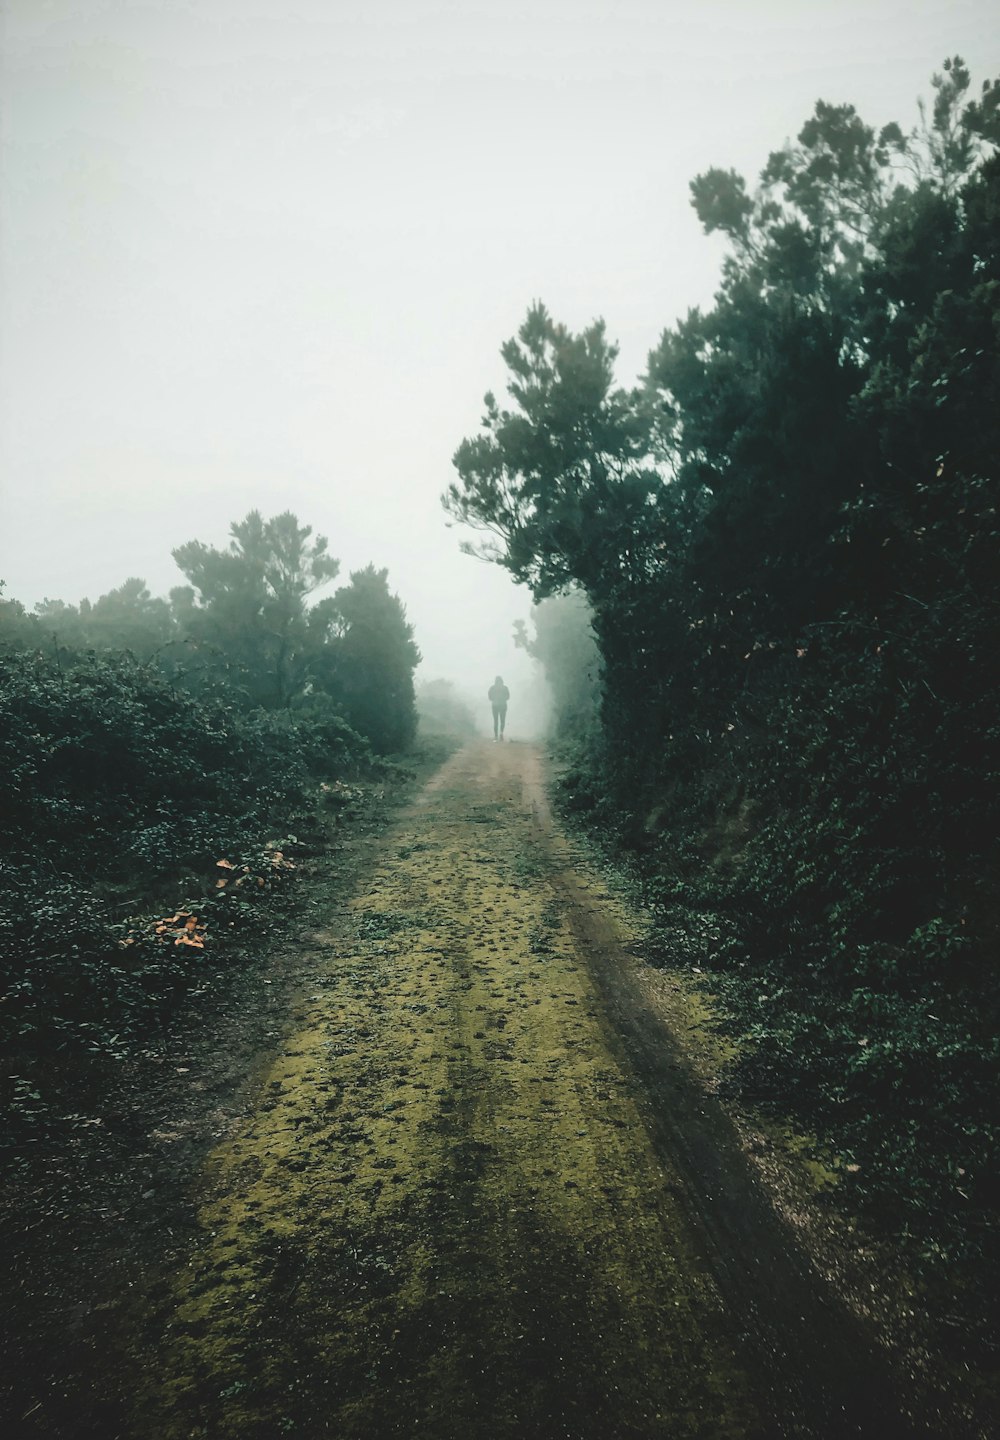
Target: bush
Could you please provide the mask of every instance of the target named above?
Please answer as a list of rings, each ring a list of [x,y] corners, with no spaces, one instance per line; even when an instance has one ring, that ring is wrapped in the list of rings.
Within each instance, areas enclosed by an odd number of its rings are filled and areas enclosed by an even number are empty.
[[[125,656],[86,656],[71,666],[25,651],[0,655],[0,798],[8,853],[0,868],[0,1042],[18,1083],[51,1069],[60,1056],[115,1055],[147,1031],[208,966],[221,960],[259,907],[251,898],[281,886],[289,868],[280,846],[267,844],[320,776],[337,776],[366,763],[371,751],[336,713],[242,713],[225,694],[196,699],[171,687],[156,671]],[[194,928],[165,923],[181,886],[188,888]]]

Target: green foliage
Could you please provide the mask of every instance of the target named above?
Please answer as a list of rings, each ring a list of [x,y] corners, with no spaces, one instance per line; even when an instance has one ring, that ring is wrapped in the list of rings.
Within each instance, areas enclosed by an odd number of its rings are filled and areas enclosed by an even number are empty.
[[[388,589],[387,571],[370,566],[351,574],[349,585],[338,590],[333,599],[337,640],[324,666],[317,667],[315,684],[337,697],[350,724],[367,737],[378,755],[405,750],[413,740],[417,723],[413,675],[420,658],[401,600]]]
[[[143,580],[133,577],[92,603],[85,598],[77,606],[58,600],[47,599],[36,605],[34,615],[14,600],[0,603],[0,642],[9,647],[46,650],[53,654],[63,650],[74,654],[92,650],[124,650],[138,658],[148,659],[166,649],[177,636],[168,601],[152,596]]]
[[[193,588],[193,593],[180,586],[172,594],[175,610],[185,633],[201,645],[213,648],[234,680],[245,687],[253,702],[275,709],[285,708],[304,687],[309,668],[310,649],[315,648],[317,627],[308,622],[305,597],[336,578],[340,564],[327,553],[327,541],[323,536],[310,541],[312,531],[288,511],[265,521],[257,510],[252,512],[231,527],[232,540],[226,552],[193,540],[173,551],[174,558]]]
[[[926,1252],[968,1262],[966,1280],[996,1264],[987,1221],[994,1208],[1000,986],[993,958],[1000,926],[990,878],[1000,857],[1000,474],[1000,161],[995,153],[1000,85],[989,81],[970,102],[970,73],[956,57],[933,79],[934,103],[911,133],[891,124],[877,134],[850,107],[819,103],[794,143],[771,156],[754,192],[736,174],[714,169],[692,183],[692,200],[706,230],[724,233],[730,246],[715,303],[663,332],[640,391],[616,390],[603,326],[575,340],[536,306],[506,356],[516,410],[488,401],[483,435],[460,446],[446,509],[493,534],[496,557],[541,596],[575,583],[587,597],[602,663],[601,737],[565,779],[567,802],[641,852],[668,953],[717,972],[746,1043],[734,1084],[800,1115],[852,1158],[851,1186]],[[561,358],[564,352],[590,364],[588,384]]]
[[[601,656],[594,638],[590,608],[581,591],[571,590],[565,595],[550,597],[532,608],[531,622],[534,634],[530,636],[524,621],[515,622],[515,646],[523,649],[541,664],[552,695],[554,712],[554,732],[557,738],[579,740],[591,734],[596,725],[601,688]]]
[[[27,655],[2,657],[4,722],[0,735],[0,793],[9,837],[16,847],[36,848],[40,834],[54,862],[71,853],[76,862],[97,865],[111,835],[118,835],[115,851],[124,861],[132,854],[155,865],[156,834],[169,832],[171,849],[163,863],[199,858],[193,844],[206,855],[217,846],[216,825],[221,816],[228,825],[236,790],[250,813],[284,801],[300,780],[290,750],[282,765],[266,766],[263,742],[253,723],[238,725],[231,702],[196,703],[171,688],[153,672],[126,657],[84,660],[64,673],[45,657]]]
[[[358,767],[369,768],[372,763],[372,749],[368,739],[352,729],[341,713],[340,708],[332,698],[321,691],[314,690],[298,699],[289,712],[277,715],[259,715],[258,722],[267,724],[280,734],[293,734],[308,773],[317,776],[346,773]]]
[[[6,1118],[19,1138],[38,1139],[54,1087],[77,1082],[90,1064],[115,1062],[141,1042],[185,992],[231,958],[248,929],[260,930],[290,867],[278,844],[265,837],[287,830],[290,817],[349,792],[341,777],[374,764],[372,752],[404,749],[416,730],[412,674],[419,657],[401,602],[388,591],[386,571],[360,570],[335,597],[307,606],[307,598],[339,572],[325,542],[287,513],[266,521],[253,511],[234,527],[227,552],[192,541],[174,554],[192,585],[175,589],[169,602],[152,597],[143,580],[130,579],[92,604],[44,600],[33,615],[0,593],[0,807],[6,844],[0,867],[0,1048],[4,1053]],[[186,910],[166,916],[186,892]]]
[[[510,373],[508,390],[516,408],[503,411],[492,395],[485,396],[484,434],[462,442],[453,458],[461,480],[445,494],[445,507],[458,519],[493,536],[481,553],[503,564],[518,579],[531,585],[538,599],[573,583],[595,583],[609,564],[617,571],[632,559],[642,514],[656,480],[645,464],[647,426],[628,395],[612,388],[616,347],[608,343],[603,322],[597,321],[578,337],[552,320],[542,304],[531,307],[518,335],[501,348]]]
[[[0,730],[0,791],[11,854],[51,868],[53,875],[66,867],[83,876],[129,875],[138,883],[137,866],[146,878],[207,861],[232,838],[233,826],[289,800],[302,778],[293,746],[280,758],[252,724],[243,723],[231,704],[196,702],[165,684],[155,672],[125,657],[85,660],[66,671],[37,654],[0,656],[2,723]]]
[[[314,710],[298,716],[244,713],[226,692],[196,700],[129,656],[86,657],[75,663],[26,651],[0,652],[0,805],[7,843],[0,871],[0,1042],[10,1073],[44,1094],[57,1068],[80,1056],[120,1057],[211,967],[223,962],[245,928],[260,925],[260,901],[286,878],[266,840],[306,803],[313,777],[339,775],[366,761],[369,747],[337,715]],[[203,946],[166,939],[149,929],[155,905],[172,905],[181,885],[206,932]],[[11,1122],[34,1126],[39,1108],[15,1104]],[[242,888],[220,883],[219,859],[239,869]]]
[[[334,753],[339,753],[337,716],[346,733],[346,753],[356,754],[358,726],[379,751],[404,749],[413,737],[415,722],[412,674],[420,659],[399,598],[389,594],[386,571],[361,570],[336,595],[308,604],[309,598],[338,575],[339,563],[328,554],[326,538],[316,537],[289,512],[266,520],[254,510],[231,527],[232,541],[225,551],[193,540],[173,553],[191,584],[173,588],[169,601],[151,596],[143,580],[134,578],[92,603],[84,598],[78,605],[46,599],[29,615],[17,601],[0,599],[0,647],[48,655],[62,668],[72,668],[88,655],[128,655],[153,662],[170,683],[211,702],[222,696],[249,716],[257,710],[323,719]]]

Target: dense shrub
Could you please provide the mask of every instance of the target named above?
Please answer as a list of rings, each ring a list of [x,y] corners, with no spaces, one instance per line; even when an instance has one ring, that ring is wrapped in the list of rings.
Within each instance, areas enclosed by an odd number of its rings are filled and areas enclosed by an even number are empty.
[[[0,809],[6,842],[0,873],[0,1042],[14,1077],[31,1072],[36,1093],[64,1056],[117,1053],[141,1036],[208,966],[224,960],[240,930],[258,915],[260,894],[280,886],[289,870],[279,842],[291,812],[309,805],[308,789],[318,778],[340,776],[371,759],[367,745],[335,713],[243,713],[226,693],[197,698],[168,684],[157,671],[126,656],[87,656],[73,664],[24,650],[0,653]],[[179,896],[186,896],[186,917],[170,926]]]
[[[152,671],[126,657],[87,658],[64,671],[43,656],[29,654],[0,656],[0,801],[8,834],[18,850],[57,865],[71,862],[77,873],[106,874],[135,859],[155,870],[204,860],[231,836],[234,824],[287,801],[296,791],[305,771],[291,732],[269,733],[265,721],[246,719],[225,699],[197,701],[171,688]]]

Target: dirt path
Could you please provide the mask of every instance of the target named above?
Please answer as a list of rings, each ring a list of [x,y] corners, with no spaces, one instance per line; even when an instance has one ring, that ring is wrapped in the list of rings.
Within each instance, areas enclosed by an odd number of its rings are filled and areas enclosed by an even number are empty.
[[[133,1433],[158,1437],[338,1436],[345,1440],[424,1435],[436,1440],[554,1440],[558,1437],[712,1437],[910,1433],[854,1324],[829,1301],[758,1189],[722,1110],[693,1076],[648,1000],[629,950],[640,934],[549,818],[534,747],[477,743],[448,761],[392,830],[378,866],[347,908],[328,916],[314,937],[314,966],[254,1112],[212,1152],[189,1268],[168,1277],[147,1338],[159,1360],[138,1387]]]

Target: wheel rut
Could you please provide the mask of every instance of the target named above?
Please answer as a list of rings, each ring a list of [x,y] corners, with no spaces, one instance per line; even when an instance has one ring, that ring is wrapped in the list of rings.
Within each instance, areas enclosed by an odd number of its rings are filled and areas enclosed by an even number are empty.
[[[316,962],[252,1112],[215,1148],[202,1181],[198,1235],[184,1270],[171,1276],[151,1322],[159,1366],[138,1385],[133,1430],[162,1437],[415,1436],[492,1440],[910,1434],[879,1361],[850,1318],[832,1303],[757,1187],[719,1103],[690,1075],[662,1022],[645,1007],[631,952],[642,925],[617,904],[550,817],[535,747],[481,742],[463,749],[438,772],[388,835],[378,864],[347,907],[329,915],[313,937]]]

